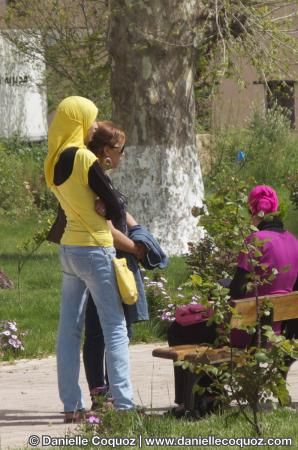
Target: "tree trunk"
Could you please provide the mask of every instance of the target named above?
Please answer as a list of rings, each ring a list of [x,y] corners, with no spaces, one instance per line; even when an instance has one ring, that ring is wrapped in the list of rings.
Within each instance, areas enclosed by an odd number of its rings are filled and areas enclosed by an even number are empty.
[[[144,0],[137,2],[130,0],[111,0],[112,17],[110,35],[110,49],[112,60],[111,88],[113,104],[113,120],[122,126],[128,136],[125,156],[118,171],[112,175],[115,183],[127,196],[129,204],[128,210],[158,238],[163,248],[170,254],[180,254],[187,251],[187,241],[198,240],[199,234],[195,219],[191,216],[191,209],[194,205],[201,206],[203,194],[203,184],[195,137],[195,108],[193,82],[194,42],[196,37],[193,31],[198,11],[198,0]]]

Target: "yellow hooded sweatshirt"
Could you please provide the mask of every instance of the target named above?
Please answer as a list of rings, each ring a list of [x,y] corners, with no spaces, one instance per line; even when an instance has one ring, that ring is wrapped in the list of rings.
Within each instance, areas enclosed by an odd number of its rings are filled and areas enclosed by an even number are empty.
[[[57,197],[67,217],[67,224],[60,244],[68,245],[91,246],[113,246],[113,240],[106,219],[95,212],[95,200],[98,195],[91,189],[88,183],[88,171],[97,160],[96,156],[86,148],[84,141],[92,124],[96,119],[98,111],[93,102],[83,97],[73,96],[65,99],[60,103],[48,131],[48,154],[44,163],[46,183]],[[74,159],[71,171],[61,184],[55,185],[54,180],[55,168],[64,150],[71,147],[79,148],[74,153]],[[93,232],[93,237],[79,220],[78,214]]]

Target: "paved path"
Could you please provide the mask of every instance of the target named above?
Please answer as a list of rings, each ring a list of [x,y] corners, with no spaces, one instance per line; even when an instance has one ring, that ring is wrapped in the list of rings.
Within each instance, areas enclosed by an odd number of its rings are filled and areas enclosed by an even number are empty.
[[[39,360],[22,360],[12,364],[0,363],[0,450],[13,449],[25,447],[29,436],[33,434],[40,436],[45,434],[58,437],[64,436],[69,429],[74,431],[75,425],[67,425],[62,424],[61,405],[57,392],[56,369],[55,356]],[[171,361],[153,358],[151,354],[152,350],[156,345],[150,344],[131,345],[130,350],[135,402],[156,410],[168,409],[171,405],[173,400],[173,371]],[[292,366],[288,380],[293,401],[298,402],[298,362]],[[81,383],[86,400],[88,400],[88,389],[82,370]]]
[[[38,360],[20,360],[13,364],[1,363],[0,369],[0,450],[5,450],[9,448],[19,448],[25,446],[31,434],[41,435],[46,434],[54,436],[65,436],[67,429],[74,430],[75,425],[63,425],[62,416],[59,412],[63,409],[57,393],[56,365],[56,358],[52,356],[47,358]],[[130,346],[131,368],[135,402],[155,409],[170,407],[173,397],[173,369],[170,361],[153,358],[151,354],[155,345],[151,344]],[[81,370],[81,384],[88,407],[90,407],[88,400],[88,389],[83,370]]]

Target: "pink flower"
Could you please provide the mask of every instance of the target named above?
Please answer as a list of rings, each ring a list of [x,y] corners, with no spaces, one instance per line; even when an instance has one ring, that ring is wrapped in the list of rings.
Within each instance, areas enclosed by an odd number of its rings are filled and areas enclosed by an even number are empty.
[[[6,330],[1,333],[6,336],[10,336],[11,332],[10,334],[10,331]]]
[[[88,419],[88,423],[91,424],[97,424],[101,423],[101,419],[99,417],[95,416],[90,416]]]
[[[16,340],[10,338],[8,341],[9,344],[15,348],[18,348],[19,346],[17,342],[18,341],[14,341]]]
[[[14,321],[8,321],[7,324],[8,328],[12,331],[17,331],[16,322]]]

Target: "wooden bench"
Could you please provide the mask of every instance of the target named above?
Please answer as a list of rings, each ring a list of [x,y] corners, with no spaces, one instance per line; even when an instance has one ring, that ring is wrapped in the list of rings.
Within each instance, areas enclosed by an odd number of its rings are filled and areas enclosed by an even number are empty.
[[[169,347],[165,347],[155,348],[152,353],[154,357],[156,357],[173,360],[175,362],[184,360],[194,362],[194,361],[203,362],[216,365],[230,360],[230,347],[214,348],[207,344],[195,344],[193,345],[184,345]],[[298,318],[298,291],[286,294],[280,294],[263,297],[260,297],[260,302],[269,298],[272,306],[272,318],[273,322],[282,321]],[[246,326],[256,324],[256,298],[246,298],[248,299],[234,300],[230,303],[235,308],[236,314],[232,316],[230,322],[231,328],[238,328],[242,325]],[[193,386],[197,381],[198,377],[190,376],[189,379],[190,386],[185,395],[188,397],[183,400],[188,410],[194,408],[194,401],[192,392]]]

